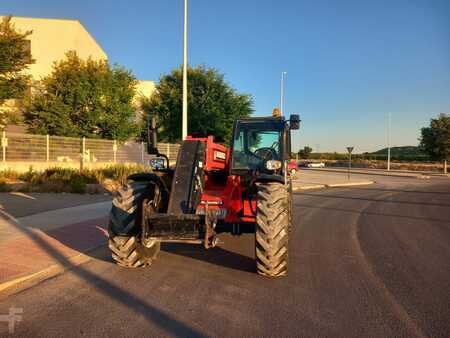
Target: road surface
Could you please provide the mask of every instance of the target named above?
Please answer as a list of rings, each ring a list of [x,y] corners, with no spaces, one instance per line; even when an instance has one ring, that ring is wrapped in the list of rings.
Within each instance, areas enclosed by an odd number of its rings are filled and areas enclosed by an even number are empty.
[[[15,332],[17,336],[226,336],[350,336],[354,337],[373,336],[450,337],[450,179],[434,178],[427,180],[367,176],[378,183],[365,187],[339,188],[301,192],[295,195],[294,208],[295,225],[290,242],[290,271],[288,277],[274,280],[259,277],[254,272],[252,236],[239,237],[223,236],[224,244],[207,252],[197,247],[178,245],[167,246],[150,269],[127,270],[113,264],[106,249],[95,251],[93,260],[59,276],[16,294],[0,300],[0,314],[6,314],[10,307],[23,308],[23,321],[16,323]],[[0,335],[8,332],[6,323],[0,323]]]
[[[111,200],[111,196],[108,194],[83,194],[61,193],[26,193],[16,192],[0,193],[0,208],[13,216],[18,218],[56,209],[72,207],[82,205],[102,202]]]

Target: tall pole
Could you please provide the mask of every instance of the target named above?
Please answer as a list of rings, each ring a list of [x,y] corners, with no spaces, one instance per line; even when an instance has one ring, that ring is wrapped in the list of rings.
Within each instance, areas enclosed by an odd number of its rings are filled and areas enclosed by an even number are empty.
[[[388,151],[387,166],[387,170],[390,171],[390,164],[391,150],[390,152],[391,144],[391,134],[390,136],[391,130],[391,114],[389,111],[388,116]]]
[[[280,113],[283,117],[284,113],[283,115],[284,96],[284,85],[285,75],[288,73],[284,71],[281,74],[280,94]]]
[[[187,116],[187,107],[188,109],[187,100],[187,34],[188,4],[188,0],[184,0],[184,26],[183,49],[183,87],[182,110],[182,139],[185,140],[187,136],[188,125]]]
[[[351,164],[351,157],[352,159],[351,155],[352,157],[351,151],[349,154],[348,169],[348,180],[350,180]]]

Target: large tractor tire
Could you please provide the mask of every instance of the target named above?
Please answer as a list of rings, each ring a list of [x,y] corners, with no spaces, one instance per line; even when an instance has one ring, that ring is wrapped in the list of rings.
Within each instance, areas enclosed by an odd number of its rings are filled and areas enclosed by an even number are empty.
[[[152,188],[152,184],[148,182],[133,182],[126,185],[117,192],[113,199],[113,201],[108,228],[109,236],[109,247],[112,253],[112,257],[119,265],[130,268],[144,267],[150,265],[157,255],[160,249],[160,241],[154,241],[149,243],[145,242],[145,247],[141,242],[142,205],[145,199],[151,199],[153,194]]]
[[[256,253],[256,266],[258,274],[270,277],[279,277],[287,275],[288,265],[288,239],[289,235],[290,211],[289,195],[288,190],[285,185],[278,183],[271,182],[269,183],[260,183],[258,187],[256,223],[255,245]]]

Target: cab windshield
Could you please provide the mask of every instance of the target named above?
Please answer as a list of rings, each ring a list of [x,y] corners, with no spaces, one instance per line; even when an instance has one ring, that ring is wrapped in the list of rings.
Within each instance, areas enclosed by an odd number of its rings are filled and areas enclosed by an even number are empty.
[[[232,169],[241,170],[265,170],[265,162],[269,160],[280,160],[282,149],[280,149],[281,135],[281,131],[278,126],[272,123],[261,122],[259,123],[242,123],[237,125],[236,128],[233,140]]]

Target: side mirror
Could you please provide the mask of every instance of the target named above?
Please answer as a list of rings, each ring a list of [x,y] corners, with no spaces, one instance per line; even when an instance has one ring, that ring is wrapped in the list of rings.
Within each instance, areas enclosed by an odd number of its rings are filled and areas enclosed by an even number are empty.
[[[298,114],[293,114],[291,115],[290,116],[290,129],[293,130],[298,130],[300,127],[300,121],[301,121]]]
[[[153,155],[158,155],[159,153],[157,147],[157,142],[156,125],[156,121],[155,117],[149,117],[148,122],[148,137],[147,150],[148,154]]]
[[[155,159],[151,159],[150,161],[150,165],[152,168],[157,170],[164,169],[164,159],[162,158],[157,158]]]

